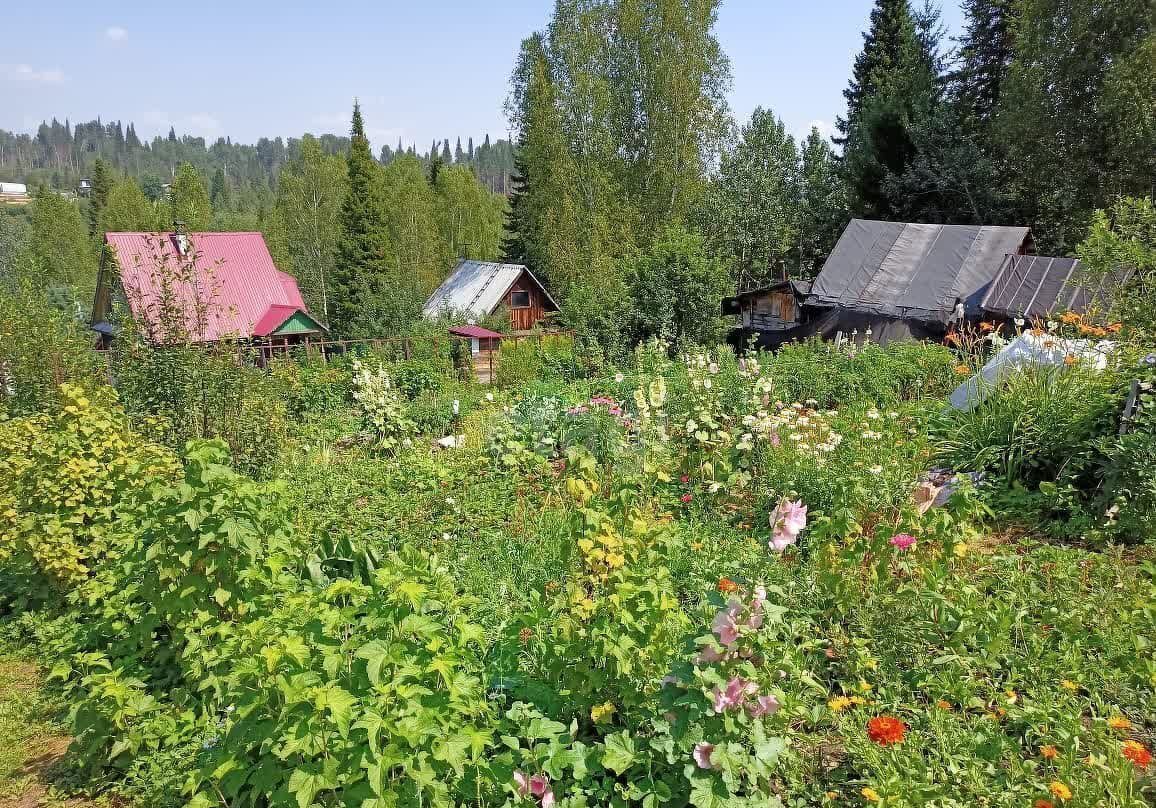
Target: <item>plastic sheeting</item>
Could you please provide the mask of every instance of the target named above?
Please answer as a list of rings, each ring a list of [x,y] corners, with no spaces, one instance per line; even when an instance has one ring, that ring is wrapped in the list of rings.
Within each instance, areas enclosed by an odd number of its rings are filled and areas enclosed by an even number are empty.
[[[959,386],[951,395],[949,400],[952,407],[962,411],[969,411],[983,402],[1000,380],[1010,373],[1018,372],[1034,366],[1052,366],[1065,367],[1073,360],[1087,366],[1102,370],[1107,366],[1107,360],[1114,347],[1114,342],[1073,339],[1065,339],[1029,331],[1022,334],[1010,342],[975,375]]]
[[[911,224],[854,219],[850,222],[815,280],[806,302],[807,306],[830,307],[882,317],[944,324],[949,320],[957,297],[964,300],[968,316],[979,316],[981,299],[1008,254],[1021,252],[1029,237],[1029,228],[1017,227]]]

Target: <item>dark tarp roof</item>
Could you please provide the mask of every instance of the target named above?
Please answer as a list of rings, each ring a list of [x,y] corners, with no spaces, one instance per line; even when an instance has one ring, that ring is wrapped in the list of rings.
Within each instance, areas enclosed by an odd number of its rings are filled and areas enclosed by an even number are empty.
[[[813,284],[806,305],[837,308],[884,317],[947,323],[958,297],[963,299],[970,315],[978,314],[980,299],[1007,255],[1021,251],[1029,237],[1028,227],[915,224],[852,219]]]
[[[1086,312],[1091,309],[1105,309],[1110,306],[1116,288],[1127,280],[1130,272],[1123,269],[1104,275],[1085,286],[1081,282],[1087,280],[1078,259],[1041,256],[1008,256],[989,288],[981,304],[984,311],[995,316],[1037,318],[1064,311]]]

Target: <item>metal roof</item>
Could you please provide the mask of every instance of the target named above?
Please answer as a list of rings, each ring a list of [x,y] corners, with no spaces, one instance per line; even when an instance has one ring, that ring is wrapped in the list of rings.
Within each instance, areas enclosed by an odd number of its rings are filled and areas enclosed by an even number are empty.
[[[423,309],[423,316],[434,318],[444,313],[456,313],[480,318],[492,313],[502,301],[506,294],[523,272],[527,273],[541,289],[549,302],[558,307],[540,282],[524,265],[462,260],[427,301]]]
[[[1116,288],[1128,279],[1130,271],[1123,269],[1103,275],[1087,286],[1081,282],[1087,279],[1078,259],[1041,256],[1012,256],[1007,257],[980,304],[984,311],[997,316],[1012,317],[1038,318],[1065,311],[1084,313],[1091,309],[1105,309],[1110,306]]]
[[[139,322],[147,324],[156,316],[156,307],[167,298],[183,311],[186,329],[199,340],[214,341],[228,337],[245,339],[260,334],[258,328],[279,315],[270,308],[278,306],[309,313],[294,278],[276,268],[260,232],[197,232],[188,234],[192,260],[191,273],[184,271],[176,236],[172,233],[109,232],[105,241],[115,250],[123,287],[134,317]],[[203,334],[198,320],[198,307],[205,309]],[[274,329],[289,318],[291,311],[275,325]]]
[[[502,339],[502,334],[493,331],[473,324],[452,327],[448,330],[450,334],[469,338],[488,339]]]
[[[969,314],[978,314],[981,296],[999,270],[1006,255],[1022,251],[1031,235],[1028,227],[917,224],[852,219],[813,284],[806,305],[835,307],[887,317],[948,322],[957,298],[963,299]]]

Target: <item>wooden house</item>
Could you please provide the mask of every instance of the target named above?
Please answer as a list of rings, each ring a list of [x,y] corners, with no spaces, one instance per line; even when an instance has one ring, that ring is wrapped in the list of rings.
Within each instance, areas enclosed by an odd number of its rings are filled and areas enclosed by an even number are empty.
[[[260,232],[210,232],[178,233],[111,232],[106,234],[90,323],[105,344],[116,334],[118,312],[127,311],[144,334],[156,343],[210,343],[226,340],[240,340],[280,347],[323,334],[327,328],[309,312],[294,277],[277,269]]]
[[[531,329],[550,313],[558,311],[558,306],[538,279],[524,265],[462,260],[446,279],[430,297],[423,308],[423,315],[431,319],[444,315],[459,316],[469,320],[478,320],[490,315],[503,306],[509,311],[511,328],[517,332]]]

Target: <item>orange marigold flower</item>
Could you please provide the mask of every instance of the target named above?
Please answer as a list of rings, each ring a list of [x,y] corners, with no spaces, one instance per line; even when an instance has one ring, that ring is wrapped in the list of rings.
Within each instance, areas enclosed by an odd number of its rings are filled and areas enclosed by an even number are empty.
[[[936,702],[936,706],[940,709],[944,710],[949,711],[953,709],[951,703],[943,699],[941,699]]]
[[[1108,726],[1114,730],[1125,731],[1131,728],[1132,725],[1129,719],[1121,715],[1114,715],[1107,720]]]
[[[904,740],[907,725],[897,717],[884,715],[873,718],[867,724],[868,737],[874,742],[880,745],[898,744]]]
[[[1044,745],[1040,747],[1040,755],[1047,760],[1054,760],[1058,755],[1058,749],[1053,745]]]
[[[1077,363],[1077,358],[1071,354],[1067,354],[1064,358],[1064,364],[1067,366],[1071,366]]]
[[[951,332],[945,335],[945,341],[950,344],[956,345],[960,344],[961,340],[960,336],[955,332]]]
[[[1049,790],[1053,796],[1062,801],[1066,801],[1072,797],[1072,791],[1066,784],[1060,781],[1052,781],[1049,785]]]
[[[866,787],[861,790],[862,796],[869,802],[876,803],[881,802],[882,798],[874,788]]]
[[[1108,325],[1105,330],[1109,333],[1114,334],[1119,332],[1122,328],[1122,323],[1116,322]]]
[[[737,584],[728,578],[724,577],[719,579],[717,586],[718,590],[722,593],[730,593],[735,591],[739,588]]]
[[[1060,321],[1066,324],[1072,324],[1079,323],[1082,318],[1078,313],[1069,311],[1059,316]]]
[[[1033,808],[1055,808],[1054,804],[1051,801],[1042,798],[1036,799],[1033,804]]]
[[[995,323],[985,321],[980,323],[980,329],[985,332],[989,332],[995,330]]]
[[[1151,753],[1144,745],[1137,741],[1129,740],[1122,743],[1122,753],[1125,758],[1132,762],[1135,767],[1143,769],[1147,767],[1151,763],[1153,758]]]
[[[971,371],[970,367],[965,364],[958,364],[954,369],[957,375],[970,375]]]

